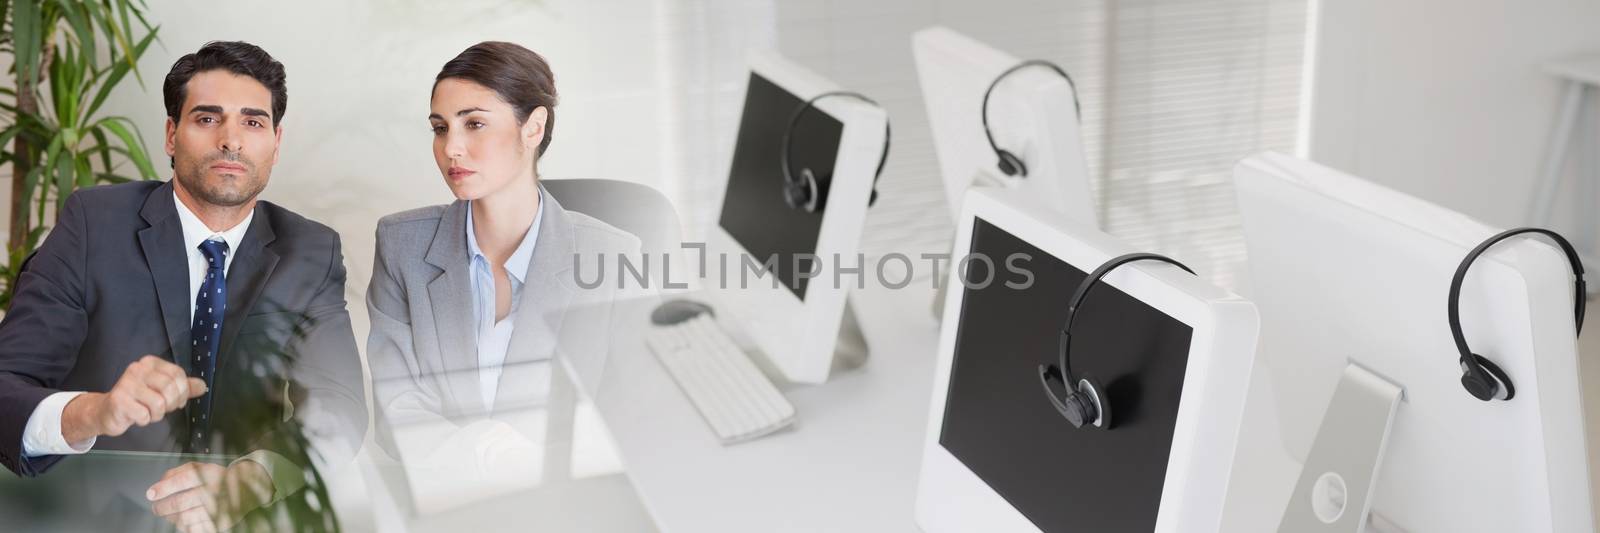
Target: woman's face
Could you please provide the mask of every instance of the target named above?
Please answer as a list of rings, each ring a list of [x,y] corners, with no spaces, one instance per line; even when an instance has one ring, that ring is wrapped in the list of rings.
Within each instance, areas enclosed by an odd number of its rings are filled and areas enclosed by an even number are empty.
[[[516,116],[514,108],[491,89],[468,80],[449,78],[438,82],[433,91],[429,121],[434,136],[433,151],[439,169],[452,193],[459,199],[474,200],[493,194],[519,179],[532,179],[537,147],[543,138],[548,112],[544,107],[536,108],[525,121]]]

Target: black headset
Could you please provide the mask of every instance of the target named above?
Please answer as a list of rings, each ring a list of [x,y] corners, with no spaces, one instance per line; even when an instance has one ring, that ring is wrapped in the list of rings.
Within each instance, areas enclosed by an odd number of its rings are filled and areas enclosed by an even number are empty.
[[[1112,422],[1112,410],[1103,384],[1092,375],[1074,376],[1070,366],[1071,330],[1077,312],[1090,290],[1106,275],[1119,266],[1136,261],[1150,260],[1168,263],[1194,274],[1192,269],[1173,259],[1153,253],[1133,253],[1114,258],[1099,267],[1079,284],[1069,303],[1068,312],[1060,336],[1058,352],[1059,365],[1039,365],[1039,376],[1046,395],[1056,410],[1077,429],[1086,426],[1108,430]],[[1064,398],[1058,397],[1050,385],[1051,380],[1061,382],[1066,394]]]
[[[1506,231],[1489,238],[1468,253],[1456,270],[1450,288],[1448,306],[1448,320],[1452,335],[1460,356],[1459,364],[1463,372],[1461,383],[1472,396],[1483,401],[1490,401],[1494,399],[1509,400],[1515,396],[1515,388],[1509,376],[1492,361],[1471,351],[1466,342],[1460,321],[1460,295],[1465,277],[1470,266],[1493,245],[1514,236],[1531,233],[1535,233],[1547,236],[1559,246],[1567,257],[1575,277],[1575,320],[1577,331],[1581,333],[1586,307],[1586,287],[1583,277],[1584,273],[1579,256],[1570,242],[1555,232],[1540,228],[1519,228]]]
[[[1051,62],[1044,60],[1027,60],[1009,68],[996,77],[985,91],[981,106],[982,123],[985,135],[991,148],[997,154],[999,170],[1007,176],[1026,177],[1028,173],[1027,168],[1021,159],[1013,153],[997,146],[988,122],[988,105],[993,91],[1000,82],[1013,73],[1027,67],[1034,66],[1040,66],[1045,67],[1057,73],[1066,80],[1073,92],[1074,106],[1077,117],[1081,122],[1081,104],[1078,98],[1075,84],[1069,74],[1061,67]]]
[[[845,91],[832,91],[819,94],[808,100],[792,114],[783,133],[780,154],[780,162],[784,179],[783,193],[785,201],[790,207],[812,213],[823,210],[831,179],[820,180],[809,167],[803,167],[798,174],[794,174],[789,164],[793,132],[801,116],[819,100],[833,96],[849,96],[882,108],[877,102],[860,93]],[[886,162],[890,148],[891,128],[886,118],[884,144],[874,176],[873,187],[868,203],[869,207],[875,204],[878,195],[876,185]]]

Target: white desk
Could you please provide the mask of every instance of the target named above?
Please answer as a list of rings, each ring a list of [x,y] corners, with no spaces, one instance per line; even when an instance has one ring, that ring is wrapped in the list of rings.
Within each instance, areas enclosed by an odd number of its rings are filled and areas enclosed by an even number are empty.
[[[369,450],[361,455],[349,470],[359,478],[346,483],[358,483],[367,516],[359,516],[348,507],[339,508],[345,531],[364,531],[418,533],[472,532],[481,533],[522,531],[643,533],[650,531],[651,519],[635,498],[635,492],[625,475],[609,475],[579,480],[571,480],[486,498],[450,510],[419,516],[411,504],[403,466],[379,452]]]
[[[839,373],[825,385],[786,387],[785,394],[797,409],[797,426],[785,432],[727,447],[720,445],[682,392],[647,350],[625,350],[612,355],[595,402],[617,443],[627,474],[661,531],[696,533],[767,531],[810,531],[917,532],[913,512],[922,441],[926,427],[938,326],[929,311],[933,290],[923,281],[899,290],[871,286],[853,295],[871,353],[863,366]]]

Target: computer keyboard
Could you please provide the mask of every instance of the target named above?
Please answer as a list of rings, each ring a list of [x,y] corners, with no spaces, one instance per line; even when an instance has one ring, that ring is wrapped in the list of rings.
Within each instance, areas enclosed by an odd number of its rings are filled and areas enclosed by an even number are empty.
[[[712,314],[702,314],[672,325],[654,327],[646,336],[647,343],[723,444],[731,444],[760,437],[788,426],[794,422],[795,409],[764,374],[716,323]]]

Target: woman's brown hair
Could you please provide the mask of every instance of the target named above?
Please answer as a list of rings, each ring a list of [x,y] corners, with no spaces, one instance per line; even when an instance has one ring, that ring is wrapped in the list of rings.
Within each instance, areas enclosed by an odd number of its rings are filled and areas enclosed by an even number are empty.
[[[543,106],[547,111],[544,134],[535,157],[542,157],[553,138],[557,97],[553,73],[544,58],[531,50],[513,43],[497,41],[485,41],[472,46],[446,63],[436,77],[435,88],[440,81],[451,78],[468,80],[494,91],[504,101],[512,106],[520,123],[525,122],[533,110]]]

